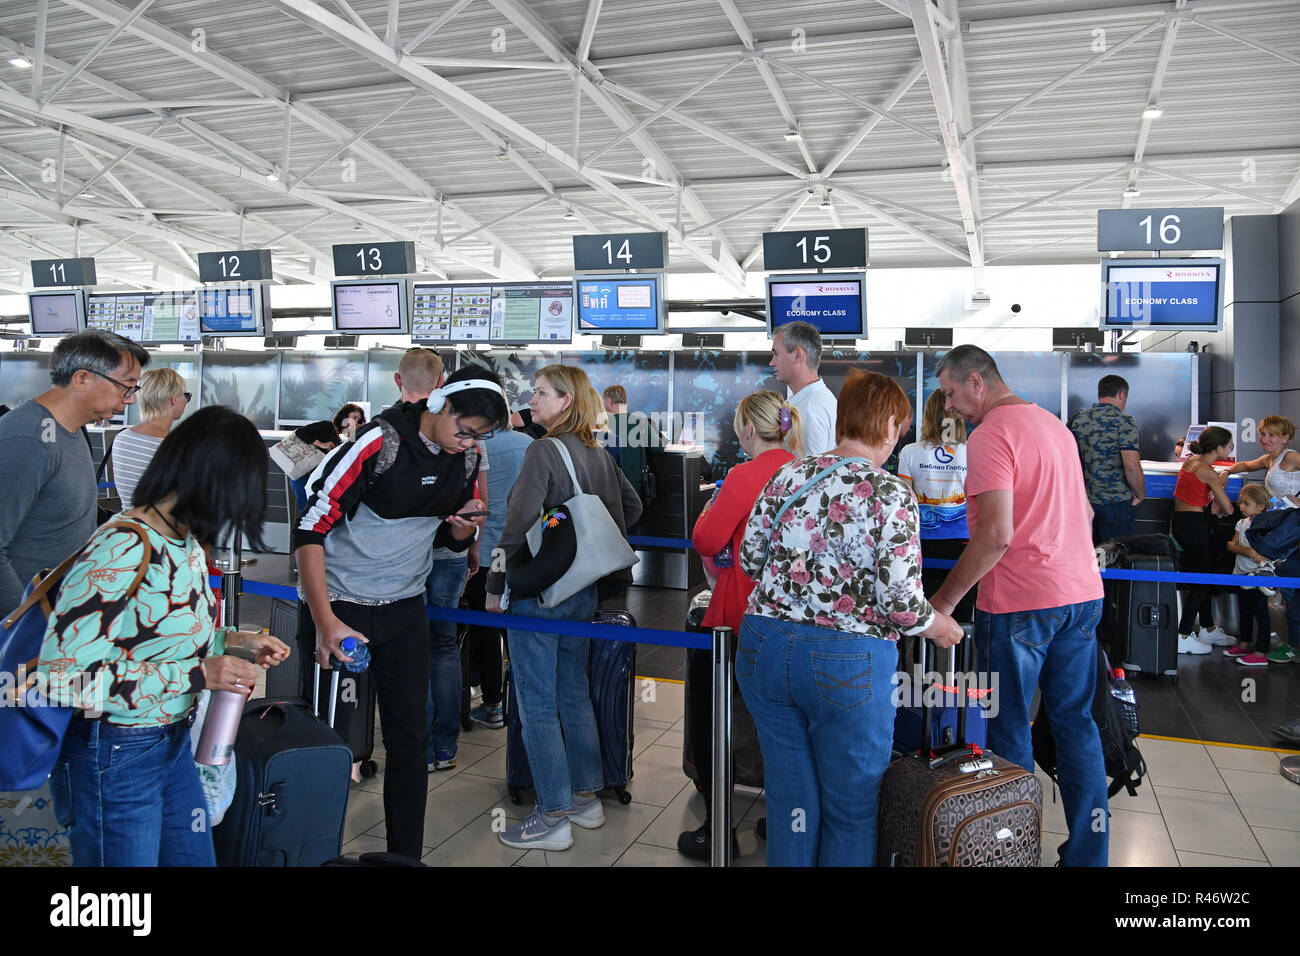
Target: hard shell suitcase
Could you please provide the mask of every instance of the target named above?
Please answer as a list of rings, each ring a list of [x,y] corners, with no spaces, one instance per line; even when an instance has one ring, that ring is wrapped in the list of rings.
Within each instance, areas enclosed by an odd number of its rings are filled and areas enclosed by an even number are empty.
[[[268,632],[290,646],[291,653],[288,666],[270,668],[266,673],[265,698],[293,697],[304,698],[300,668],[297,660],[303,652],[298,643],[299,619],[299,601],[273,597]],[[311,655],[313,649],[308,649],[306,654]]]
[[[340,855],[352,760],[351,752],[339,735],[311,713],[309,706],[299,699],[259,699],[246,704],[234,748],[238,782],[235,797],[221,824],[212,830],[217,863],[222,866],[317,866]]]
[[[911,753],[894,760],[885,771],[880,790],[876,861],[878,866],[997,866],[1038,867],[1041,853],[1042,787],[1033,773],[965,741],[967,708],[958,710],[958,743],[950,748]],[[933,733],[929,707],[923,711],[922,741]],[[969,633],[963,642],[967,646],[964,656],[969,663],[973,653]]]
[[[631,803],[631,795],[626,788],[632,776],[633,726],[635,691],[632,685],[635,678],[636,643],[593,638],[589,654],[588,679],[601,750],[605,789],[614,791],[621,804]],[[505,714],[507,735],[506,778],[509,795],[514,804],[522,803],[522,791],[533,789],[533,780],[524,743],[511,668],[507,667],[505,675]],[[636,627],[634,617],[626,611],[597,610],[592,623]]]
[[[328,701],[333,686],[337,718],[330,723],[347,742],[353,755],[353,762],[360,762],[360,776],[369,779],[378,773],[378,764],[373,758],[376,720],[376,693],[372,674],[368,668],[360,673],[343,672],[342,683],[333,683],[331,674],[339,668],[324,671],[316,667],[315,651],[316,637],[315,626],[305,602],[300,602],[296,646],[300,655],[301,697],[308,702],[318,698]]]
[[[1103,629],[1112,660],[1118,660],[1125,671],[1176,677],[1178,660],[1178,598],[1176,584],[1168,581],[1136,581],[1105,579],[1104,585]],[[1172,572],[1177,570],[1174,561],[1167,557],[1124,553],[1111,567],[1115,570]]]

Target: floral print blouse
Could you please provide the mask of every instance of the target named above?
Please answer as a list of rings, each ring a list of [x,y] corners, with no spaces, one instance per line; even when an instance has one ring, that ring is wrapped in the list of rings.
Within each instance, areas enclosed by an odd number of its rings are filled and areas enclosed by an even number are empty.
[[[922,592],[918,510],[912,490],[905,482],[866,460],[845,464],[819,481],[785,511],[774,533],[772,524],[783,502],[819,471],[835,462],[837,456],[825,455],[794,460],[777,471],[756,502],[747,525],[740,555],[741,568],[758,582],[747,604],[747,613],[895,641],[902,635],[919,634],[929,628],[936,614]],[[771,558],[759,574],[768,536],[772,537]]]

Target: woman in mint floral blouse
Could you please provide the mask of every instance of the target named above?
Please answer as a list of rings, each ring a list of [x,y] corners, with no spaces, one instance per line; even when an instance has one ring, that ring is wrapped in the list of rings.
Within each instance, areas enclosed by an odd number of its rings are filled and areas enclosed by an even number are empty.
[[[922,592],[918,510],[910,486],[881,467],[912,419],[904,390],[882,374],[853,370],[839,395],[836,431],[838,444],[829,454],[792,461],[775,473],[750,514],[740,555],[741,568],[756,581],[739,636],[736,670],[738,683],[755,722],[765,766],[768,818],[768,865],[871,865],[875,860],[877,804],[881,778],[890,758],[895,713],[892,694],[899,635],[924,635],[945,648],[961,640],[961,628],[952,618],[933,609]],[[833,469],[781,511],[783,503],[831,465]]]
[[[215,866],[204,797],[190,746],[190,718],[202,689],[250,695],[258,673],[256,664],[223,654],[225,646],[243,645],[266,667],[286,659],[290,649],[272,636],[214,627],[215,600],[208,582],[205,549],[229,525],[241,531],[250,547],[260,547],[268,458],[262,439],[250,421],[227,407],[201,408],[162,441],[135,490],[134,507],[98,529],[63,579],[46,631],[37,668],[68,688],[67,703],[77,707],[50,778],[58,822],[69,828],[75,866]],[[129,586],[147,557],[148,563],[139,587],[128,596]]]

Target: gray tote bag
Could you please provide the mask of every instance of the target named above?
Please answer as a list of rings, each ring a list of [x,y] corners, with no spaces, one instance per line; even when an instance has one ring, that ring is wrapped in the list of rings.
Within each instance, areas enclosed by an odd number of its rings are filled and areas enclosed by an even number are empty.
[[[553,607],[604,577],[632,566],[639,560],[600,497],[583,491],[577,477],[568,449],[556,438],[547,438],[557,447],[572,482],[573,494],[563,505],[572,518],[577,544],[577,551],[572,565],[560,579],[542,591],[537,599],[542,606]],[[526,542],[532,554],[539,553],[545,522],[543,513],[526,533]]]

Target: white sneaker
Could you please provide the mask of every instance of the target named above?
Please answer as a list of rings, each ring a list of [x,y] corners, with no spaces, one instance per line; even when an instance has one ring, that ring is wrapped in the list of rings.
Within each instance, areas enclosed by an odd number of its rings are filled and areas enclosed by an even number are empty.
[[[508,827],[499,836],[500,841],[507,846],[519,849],[539,849],[553,851],[564,851],[574,844],[569,820],[562,815],[557,823],[549,824],[539,811],[534,811],[522,823]]]
[[[1216,647],[1221,647],[1234,646],[1237,642],[1235,638],[1225,633],[1222,628],[1216,625],[1212,630],[1206,630],[1203,626],[1200,630],[1200,633],[1196,635],[1196,639],[1205,644]]]
[[[1212,653],[1212,647],[1193,636],[1183,635],[1180,634],[1178,638],[1178,654],[1184,654],[1203,655]]]
[[[586,829],[596,829],[604,825],[605,819],[603,812],[602,801],[597,797],[581,807],[576,801],[564,812],[569,821],[573,824]]]

